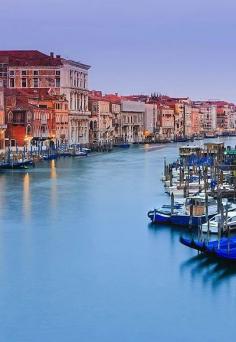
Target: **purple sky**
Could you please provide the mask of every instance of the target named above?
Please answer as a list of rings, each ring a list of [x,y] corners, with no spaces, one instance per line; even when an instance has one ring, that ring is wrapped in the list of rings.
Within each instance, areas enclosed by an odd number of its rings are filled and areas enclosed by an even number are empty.
[[[175,96],[189,96],[194,99],[224,99],[236,102],[236,67],[236,46],[235,42],[236,22],[236,0],[167,0],[163,1],[155,0],[83,0],[8,0],[1,2],[1,49],[37,49],[47,53],[53,51],[64,56],[90,64],[92,68],[90,72],[90,89],[100,89],[106,92],[133,93],[148,93],[156,91]]]

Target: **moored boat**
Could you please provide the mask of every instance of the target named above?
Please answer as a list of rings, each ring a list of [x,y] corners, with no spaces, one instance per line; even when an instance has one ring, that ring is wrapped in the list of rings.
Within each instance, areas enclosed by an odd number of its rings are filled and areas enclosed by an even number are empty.
[[[222,234],[223,233],[230,229],[231,231],[236,229],[236,212],[234,208],[234,206],[236,205],[232,204],[233,208],[227,214],[227,219],[225,215],[224,216],[224,221],[222,225],[221,220],[221,214],[218,214],[214,216],[209,220],[209,225],[208,223],[204,223],[202,226],[202,232],[207,233],[208,231],[208,225],[209,227],[209,232],[213,234],[217,234],[219,233],[219,229],[221,229]]]
[[[217,203],[215,199],[211,197],[208,197],[207,207],[208,209],[208,213],[206,213],[206,206],[205,197],[200,194],[186,198],[185,205],[179,205],[179,207],[174,206],[167,209],[162,207],[148,212],[148,216],[151,220],[152,223],[165,223],[177,226],[186,227],[190,226],[197,227],[201,224],[207,223],[207,219],[213,218],[212,217],[217,214]],[[222,202],[224,209],[227,205],[229,210],[235,209],[235,205],[231,204],[225,199],[223,199]],[[192,211],[192,216],[191,213],[191,209]]]
[[[21,170],[28,169],[30,167],[34,167],[34,162],[31,160],[26,160],[24,161],[16,161],[4,162],[0,164],[0,170],[12,170],[16,169]]]
[[[87,152],[81,150],[79,151],[75,151],[75,153],[71,156],[76,157],[86,157],[87,156]]]
[[[189,238],[180,237],[180,243],[190,248],[194,249],[203,253],[207,255],[208,256],[212,256],[221,259],[231,261],[236,261],[236,237],[228,238],[222,238],[218,240],[210,241],[202,241],[196,240]]]
[[[58,154],[47,154],[43,155],[43,160],[54,160],[58,158]]]
[[[130,144],[128,143],[122,143],[118,144],[114,144],[114,147],[125,148],[129,148],[130,146]]]

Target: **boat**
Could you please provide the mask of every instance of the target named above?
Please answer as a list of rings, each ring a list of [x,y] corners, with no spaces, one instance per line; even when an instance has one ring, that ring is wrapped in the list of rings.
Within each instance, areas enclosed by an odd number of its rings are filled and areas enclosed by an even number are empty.
[[[74,152],[72,156],[75,157],[83,157],[87,156],[87,152],[81,151],[75,151],[75,154]]]
[[[4,162],[0,164],[0,170],[11,170],[18,169],[23,170],[27,169],[31,166],[34,166],[34,162],[30,160],[25,160],[27,161],[20,161],[8,162]]]
[[[195,135],[194,140],[203,140],[205,138],[203,136],[199,135],[200,136],[196,136]]]
[[[217,135],[213,132],[209,132],[205,133],[205,138],[217,138]]]
[[[228,238],[220,238],[222,239],[206,242],[208,241],[200,241],[188,238],[180,237],[180,241],[183,245],[201,252],[207,255],[208,256],[214,257],[227,261],[236,261],[236,237]]]
[[[90,153],[91,151],[91,149],[87,148],[81,148],[81,151],[86,153]]]
[[[208,242],[205,240],[202,241],[191,238],[185,238],[181,236],[180,238],[180,242],[184,245],[191,248],[196,250],[199,251],[211,254],[217,250],[217,249],[220,250],[225,251],[228,247],[229,244],[232,249],[236,248],[236,237],[233,237],[229,239],[224,237],[219,240],[210,241]]]
[[[58,153],[60,157],[71,157],[72,156],[72,152],[68,151],[61,151]]]
[[[207,223],[207,219],[213,218],[212,217],[217,214],[217,204],[215,199],[211,197],[208,197],[208,215],[206,215],[206,210],[205,195],[199,194],[186,198],[186,203],[178,208],[174,207],[168,210],[162,207],[148,212],[148,216],[152,223],[162,223],[174,225],[184,227],[192,226],[193,227],[197,227],[201,224]],[[225,209],[227,204],[229,210],[235,209],[235,206],[227,201],[226,199],[222,199],[222,203]],[[192,215],[190,215],[190,212],[192,206]]]
[[[172,210],[171,205],[163,205],[161,208],[152,210],[148,212],[147,216],[151,219],[152,223],[162,223],[166,224],[171,223],[170,220],[171,212]],[[173,206],[173,210],[176,210],[181,208],[184,204],[185,203],[175,203]]]
[[[202,151],[202,147],[193,145],[186,145],[179,147],[179,154],[180,158],[184,158],[191,157],[193,155],[200,155],[200,154]]]
[[[173,140],[173,142],[186,142],[191,141],[191,138],[190,137],[182,136],[176,136]]]
[[[128,143],[122,143],[118,144],[114,144],[114,147],[125,148],[129,148],[130,146],[130,144]]]
[[[228,212],[228,217],[226,222],[226,216],[224,216],[224,221],[225,219],[222,229],[222,233],[226,231],[228,230],[226,229],[235,230],[236,228],[236,212],[235,210],[231,210],[233,211]],[[218,234],[219,226],[221,223],[221,214],[218,214],[214,216],[209,220],[209,232],[213,234]],[[202,232],[207,233],[208,231],[208,223],[204,223],[202,226]]]
[[[58,154],[47,154],[43,155],[43,160],[54,160],[58,158]]]
[[[235,245],[233,249],[232,246],[231,242],[229,242],[228,245],[228,247],[223,249],[221,248],[215,250],[214,253],[215,256],[221,259],[231,261],[236,261],[236,247]]]

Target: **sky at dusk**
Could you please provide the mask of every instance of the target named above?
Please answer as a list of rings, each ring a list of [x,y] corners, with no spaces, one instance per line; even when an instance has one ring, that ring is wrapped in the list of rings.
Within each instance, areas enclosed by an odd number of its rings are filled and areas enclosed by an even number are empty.
[[[172,96],[188,96],[194,99],[223,99],[236,102],[236,46],[235,42],[236,22],[235,16],[236,10],[236,0],[230,0],[178,0],[144,0],[140,1],[130,0],[89,0],[85,1],[77,0],[1,0],[1,49],[36,49],[48,53],[52,51],[63,56],[86,63],[91,65],[89,80],[89,88],[102,90],[106,92],[117,92],[125,94],[160,92]]]

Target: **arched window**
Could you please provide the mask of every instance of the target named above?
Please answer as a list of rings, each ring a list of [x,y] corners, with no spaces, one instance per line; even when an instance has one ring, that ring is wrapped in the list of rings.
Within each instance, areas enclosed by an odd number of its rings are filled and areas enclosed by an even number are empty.
[[[41,127],[41,133],[46,133],[46,127],[47,126],[43,125]]]
[[[8,114],[8,121],[10,124],[13,120],[13,114],[14,113],[10,112]]]
[[[31,125],[27,125],[26,130],[26,135],[28,136],[32,134],[32,130]]]
[[[27,112],[27,122],[31,122],[32,118],[32,113],[31,112]]]

